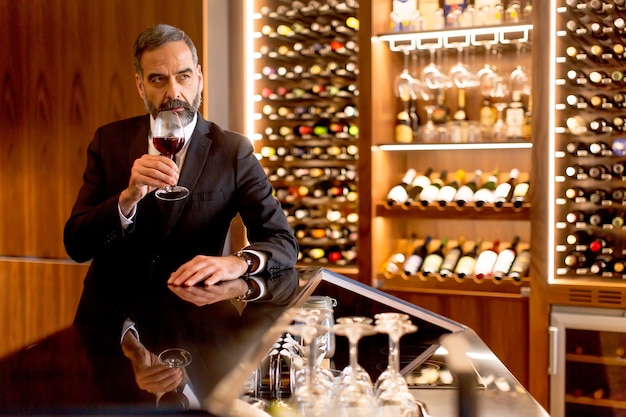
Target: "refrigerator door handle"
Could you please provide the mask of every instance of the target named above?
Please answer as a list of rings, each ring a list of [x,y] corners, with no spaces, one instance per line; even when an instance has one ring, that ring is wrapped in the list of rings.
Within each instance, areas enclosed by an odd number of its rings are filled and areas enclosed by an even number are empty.
[[[549,358],[548,375],[556,375],[558,370],[558,327],[553,326],[549,326],[548,330],[549,334]]]

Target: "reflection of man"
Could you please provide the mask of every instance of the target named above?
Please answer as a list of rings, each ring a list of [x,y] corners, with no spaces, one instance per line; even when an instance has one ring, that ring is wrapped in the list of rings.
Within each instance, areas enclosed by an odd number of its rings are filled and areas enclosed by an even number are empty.
[[[181,31],[168,25],[157,25],[141,33],[135,43],[136,86],[150,114],[112,123],[99,128],[89,146],[84,181],[65,227],[64,242],[68,254],[78,262],[92,260],[76,317],[77,322],[87,322],[115,316],[117,333],[126,317],[132,290],[156,283],[187,286],[202,284],[209,286],[232,280],[227,291],[248,300],[270,298],[276,272],[294,266],[297,255],[297,243],[262,168],[255,157],[249,140],[203,119],[197,110],[201,99],[203,77],[193,42]],[[150,127],[159,110],[176,110],[186,121],[186,143],[179,155],[179,167],[171,160],[157,153],[150,141]],[[250,245],[234,255],[222,256],[230,221],[238,214],[242,216]],[[179,183],[190,189],[190,196],[176,203],[156,200],[153,189]],[[237,279],[247,274],[257,279]]]
[[[137,385],[143,390],[158,395],[182,386],[183,373],[180,369],[168,368],[158,363],[157,356],[160,351],[172,347],[180,347],[189,351],[194,359],[186,369],[185,387],[199,400],[207,396],[219,380],[237,366],[250,350],[256,351],[263,336],[290,303],[299,289],[294,268],[279,272],[281,286],[274,289],[272,302],[249,303],[243,308],[231,299],[221,299],[213,290],[221,285],[195,287],[175,286],[155,288],[138,295],[133,310],[133,321],[126,320],[121,345],[125,356],[131,361]],[[232,387],[234,392],[243,387]]]

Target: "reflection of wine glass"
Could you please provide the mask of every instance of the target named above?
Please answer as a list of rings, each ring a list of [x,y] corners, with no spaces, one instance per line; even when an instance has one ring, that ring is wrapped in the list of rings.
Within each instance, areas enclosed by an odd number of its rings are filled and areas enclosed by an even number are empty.
[[[152,134],[153,143],[156,149],[163,155],[173,160],[176,154],[183,148],[185,141],[184,129],[180,117],[177,112],[169,111],[161,111],[155,118]],[[189,190],[185,187],[177,185],[163,188],[156,191],[155,196],[161,200],[172,201],[183,199],[189,195]]]
[[[191,363],[192,359],[191,355],[187,350],[180,348],[172,348],[162,351],[158,356],[158,363],[166,366],[170,368],[184,368]],[[161,407],[165,405],[183,409],[189,409],[189,401],[187,397],[183,392],[185,384],[184,379],[174,390],[166,393],[161,396],[157,404]]]

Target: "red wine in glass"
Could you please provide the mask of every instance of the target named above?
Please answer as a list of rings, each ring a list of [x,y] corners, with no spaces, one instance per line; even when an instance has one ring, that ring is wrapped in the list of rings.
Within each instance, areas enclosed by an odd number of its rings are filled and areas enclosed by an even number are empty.
[[[163,155],[173,160],[175,155],[183,148],[185,141],[184,129],[179,116],[176,112],[170,111],[162,111],[156,116],[152,133],[154,147]],[[158,199],[169,201],[174,201],[182,199],[189,195],[189,190],[185,187],[177,185],[175,186],[169,186],[156,190],[155,195]]]

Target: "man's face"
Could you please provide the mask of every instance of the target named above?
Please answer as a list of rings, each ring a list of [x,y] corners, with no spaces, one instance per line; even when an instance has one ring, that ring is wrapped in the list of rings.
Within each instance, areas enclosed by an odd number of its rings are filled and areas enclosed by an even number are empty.
[[[143,99],[148,112],[154,117],[162,110],[174,110],[179,112],[184,125],[186,125],[192,120],[200,105],[203,80],[200,65],[194,65],[191,51],[184,41],[169,42],[155,49],[144,52],[140,62],[143,75],[136,74],[136,84],[140,95]]]

